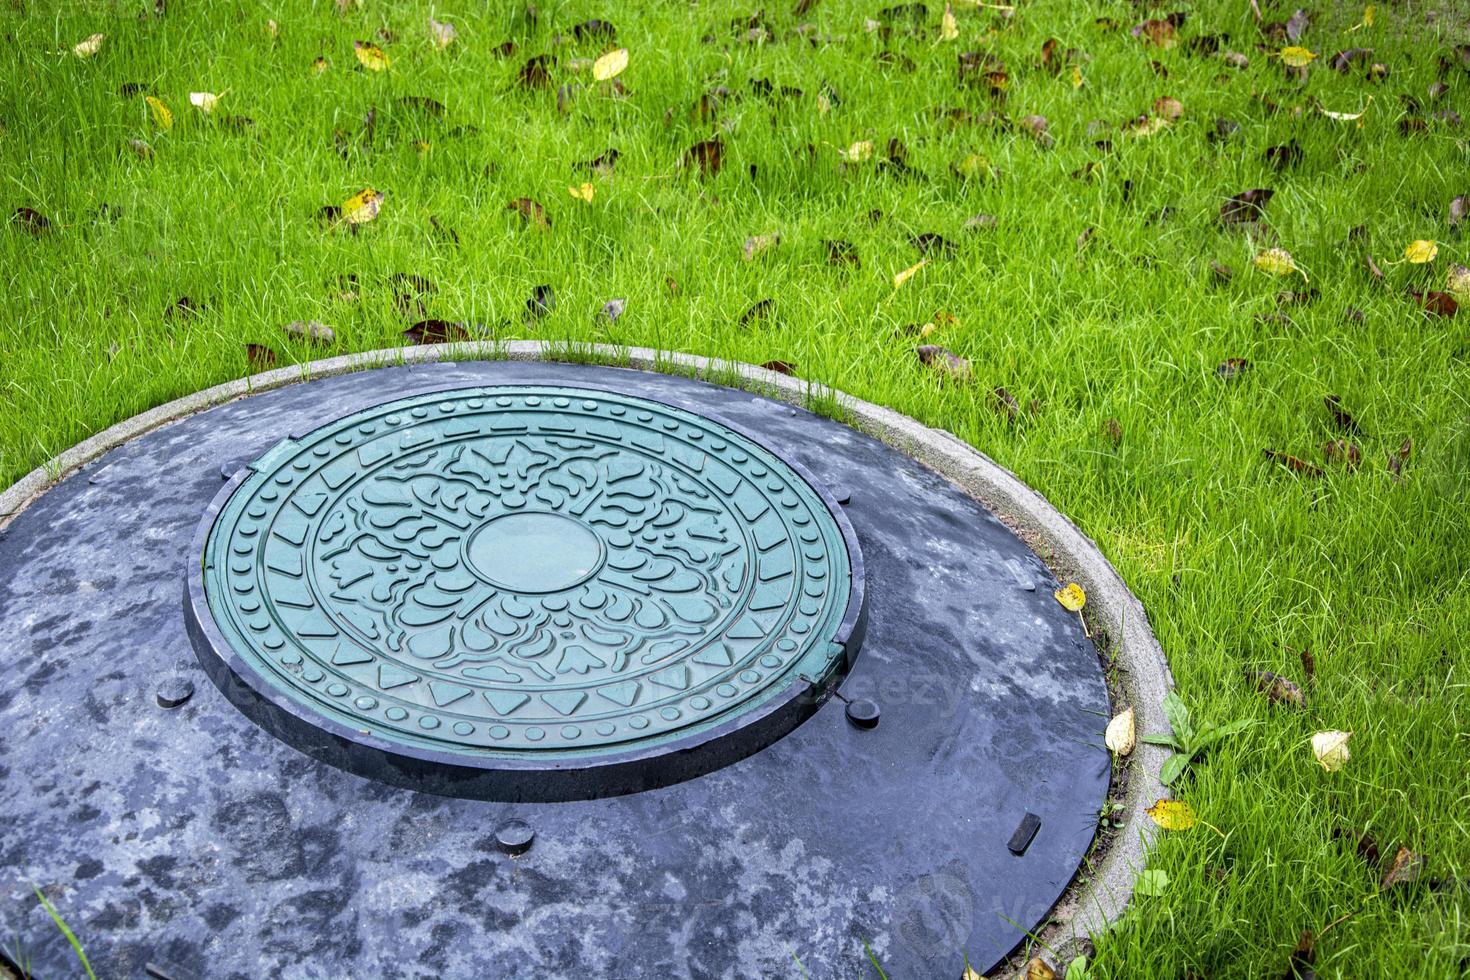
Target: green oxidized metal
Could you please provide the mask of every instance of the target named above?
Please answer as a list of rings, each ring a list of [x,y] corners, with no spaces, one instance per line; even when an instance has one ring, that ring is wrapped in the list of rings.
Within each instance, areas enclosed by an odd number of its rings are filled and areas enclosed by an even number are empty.
[[[804,676],[823,679],[839,668],[855,585],[844,520],[791,464],[720,422],[660,403],[594,389],[520,386],[435,392],[376,406],[279,444],[254,464],[225,500],[206,537],[202,585],[210,616],[236,671],[289,698],[301,716],[326,718],[390,742],[458,755],[554,759],[678,741],[750,713]]]

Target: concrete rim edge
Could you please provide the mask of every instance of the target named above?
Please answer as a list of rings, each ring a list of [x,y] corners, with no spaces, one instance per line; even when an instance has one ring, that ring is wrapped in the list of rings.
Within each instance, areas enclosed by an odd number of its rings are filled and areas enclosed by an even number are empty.
[[[1048,920],[1033,933],[1041,946],[1053,949],[1103,932],[1124,913],[1157,829],[1144,812],[1153,800],[1170,795],[1156,777],[1169,750],[1142,742],[1143,736],[1169,732],[1160,702],[1174,684],[1167,660],[1151,629],[1145,609],[1095,543],[1038,492],[978,450],[945,430],[930,428],[909,417],[834,389],[745,363],[653,349],[516,340],[508,343],[476,342],[385,349],[307,362],[227,382],[180,398],[117,423],[70,448],[0,492],[0,532],[38,496],[83,465],[152,430],[224,403],[295,383],[374,368],[476,359],[582,361],[694,376],[746,389],[802,407],[816,397],[840,407],[847,423],[905,453],[957,484],[1011,527],[1061,579],[1079,582],[1088,594],[1089,619],[1112,639],[1109,651],[1128,705],[1135,709],[1138,744],[1126,761],[1128,786],[1121,826],[1099,860],[1095,853]]]

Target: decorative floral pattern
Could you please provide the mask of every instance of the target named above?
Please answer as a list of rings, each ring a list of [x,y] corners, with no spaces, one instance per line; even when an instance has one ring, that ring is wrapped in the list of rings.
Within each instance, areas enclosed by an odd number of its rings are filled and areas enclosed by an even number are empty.
[[[802,674],[830,674],[842,651],[833,641],[851,598],[851,566],[840,525],[812,487],[778,457],[714,421],[653,402],[581,389],[466,389],[403,400],[349,417],[272,449],[230,498],[209,536],[205,586],[216,621],[246,662],[315,710],[394,737],[470,751],[569,751],[712,727]]]

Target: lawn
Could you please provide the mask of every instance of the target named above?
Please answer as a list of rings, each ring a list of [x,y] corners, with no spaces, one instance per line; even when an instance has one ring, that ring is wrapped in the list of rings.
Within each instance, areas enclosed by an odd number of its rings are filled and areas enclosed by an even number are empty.
[[[7,3],[0,22],[0,372],[0,487],[97,430],[175,397],[269,366],[411,343],[408,336],[595,341],[770,363],[951,430],[1027,480],[1096,540],[1143,601],[1196,719],[1254,724],[1195,763],[1174,788],[1209,825],[1163,836],[1149,891],[1099,943],[1087,977],[1273,977],[1287,974],[1301,933],[1313,932],[1319,977],[1456,977],[1469,968],[1470,654],[1470,319],[1454,317],[1455,264],[1469,261],[1457,195],[1468,193],[1470,33],[1462,4],[1379,3],[1368,25],[1361,5],[1291,4],[1179,3],[1019,0],[1014,10],[954,2],[952,34],[940,3],[679,3],[346,3],[104,2]],[[1313,759],[1310,736],[1350,730],[1351,759],[1331,773]],[[1304,705],[1271,702],[1250,676],[1278,671],[1301,687]],[[329,343],[286,333],[295,320],[330,326]],[[1398,883],[1382,881],[1401,846],[1413,852]]]

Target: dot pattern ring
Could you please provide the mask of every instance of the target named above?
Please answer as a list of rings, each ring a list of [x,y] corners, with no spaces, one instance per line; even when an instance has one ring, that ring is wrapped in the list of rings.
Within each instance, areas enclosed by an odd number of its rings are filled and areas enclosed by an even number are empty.
[[[568,760],[657,755],[740,734],[747,724],[781,713],[787,731],[813,710],[791,710],[795,699],[847,671],[862,636],[862,559],[850,526],[829,494],[794,462],[724,422],[652,400],[589,387],[509,386],[455,389],[411,396],[368,408],[276,445],[224,488],[200,527],[197,577],[191,575],[192,629],[201,660],[222,688],[245,686],[310,727],[420,759],[487,768],[565,768]],[[766,723],[760,743],[724,756],[747,754],[781,735]]]

